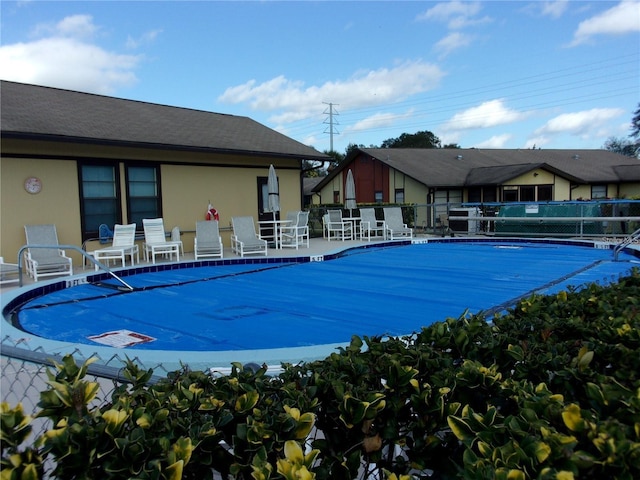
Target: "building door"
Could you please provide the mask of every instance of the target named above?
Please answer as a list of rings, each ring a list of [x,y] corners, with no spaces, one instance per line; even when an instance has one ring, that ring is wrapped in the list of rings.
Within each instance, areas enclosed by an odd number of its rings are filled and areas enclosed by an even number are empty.
[[[258,221],[274,220],[273,212],[269,211],[268,196],[268,177],[264,176],[265,177],[257,177]],[[260,229],[260,235],[266,238],[273,238],[273,229],[267,226]],[[276,212],[276,220],[280,220],[280,212]]]

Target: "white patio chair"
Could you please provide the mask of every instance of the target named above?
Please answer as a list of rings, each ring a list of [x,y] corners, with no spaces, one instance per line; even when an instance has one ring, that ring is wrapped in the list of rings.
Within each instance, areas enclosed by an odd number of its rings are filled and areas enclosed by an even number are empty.
[[[299,212],[292,212],[292,218],[294,218],[291,223],[282,227],[281,232],[281,239],[280,243],[282,247],[289,247],[298,249],[301,246],[309,247],[309,231],[308,224],[309,212],[301,211]]]
[[[298,225],[297,232],[299,239],[300,244],[309,248],[309,240],[310,236],[309,229],[309,217],[310,213],[307,211],[301,211],[298,218]]]
[[[232,223],[233,233],[231,237],[231,241],[232,251],[242,257],[248,254],[255,254],[267,256],[267,241],[259,238],[256,232],[255,225],[253,217],[246,216],[240,217],[232,217]]]
[[[145,258],[148,262],[150,257],[153,264],[155,264],[156,255],[168,256],[170,260],[175,253],[177,262],[179,259],[179,254],[180,244],[172,241],[167,241],[162,217],[153,219],[143,219],[144,237],[145,235],[144,248]]]
[[[26,258],[26,269],[28,274],[36,281],[41,277],[65,275],[73,275],[72,259],[66,256],[64,251],[57,248],[59,244],[55,225],[51,224],[44,224],[42,225],[24,225],[27,245],[33,246],[35,248],[27,248],[25,252]]]
[[[122,266],[126,267],[126,257],[129,256],[133,267],[134,263],[134,255],[139,264],[139,248],[135,243],[136,223],[124,225],[116,224],[113,233],[113,238],[111,247],[102,248],[88,253],[92,255],[94,259],[108,265],[111,260],[120,261]],[[98,270],[99,266],[95,264],[95,269]]]
[[[413,230],[411,229],[403,222],[402,211],[400,207],[386,207],[384,210],[384,216],[385,226],[387,234],[387,238],[391,240],[402,239],[411,239],[413,236]]]
[[[279,243],[281,247],[286,248],[294,248],[298,249],[298,246],[296,230],[298,222],[299,211],[288,211],[286,217],[287,223],[282,224],[280,228],[280,236]]]
[[[386,232],[385,221],[376,219],[375,209],[371,208],[360,208],[360,235],[362,239],[366,238],[369,242],[373,238],[379,238],[386,239]]]
[[[219,233],[219,222],[215,220],[208,221],[196,221],[196,231],[194,241],[194,256],[197,261],[199,258],[212,257],[223,258],[223,246],[221,237]]]
[[[352,222],[343,220],[341,210],[328,210],[327,214],[328,216],[326,225],[328,241],[331,241],[332,237],[343,241],[347,239],[353,239],[353,226]]]

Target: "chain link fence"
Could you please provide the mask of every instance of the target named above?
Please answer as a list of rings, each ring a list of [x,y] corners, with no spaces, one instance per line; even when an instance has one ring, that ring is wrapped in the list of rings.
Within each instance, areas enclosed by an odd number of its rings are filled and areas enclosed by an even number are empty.
[[[55,364],[62,364],[62,356],[40,350],[30,350],[22,340],[4,336],[1,343],[0,350],[1,381],[0,386],[2,402],[6,402],[11,407],[22,404],[25,415],[35,416],[39,409],[40,393],[47,390],[49,377],[47,372],[56,373]],[[90,407],[96,407],[109,402],[113,393],[118,386],[129,382],[121,375],[126,361],[126,356],[114,355],[106,360],[98,358],[98,362],[90,365],[85,380],[98,383],[99,391]],[[33,428],[31,435],[27,438],[27,443],[31,444],[42,434],[53,427],[48,419],[40,418],[34,418],[31,424]],[[69,351],[79,365],[95,355],[87,357],[79,350]],[[165,376],[167,371],[159,364],[153,371]],[[154,383],[161,379],[161,375],[154,375],[149,383]]]

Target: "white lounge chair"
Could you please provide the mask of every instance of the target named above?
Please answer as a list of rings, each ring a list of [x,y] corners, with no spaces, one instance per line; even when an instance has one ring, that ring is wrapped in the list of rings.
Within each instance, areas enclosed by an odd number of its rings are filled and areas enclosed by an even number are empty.
[[[255,225],[253,217],[247,216],[241,217],[232,217],[232,221],[233,233],[231,237],[231,241],[232,251],[242,257],[248,254],[255,254],[267,256],[267,241],[259,238],[256,232]]]
[[[309,212],[301,211],[299,212],[291,212],[291,223],[283,226],[280,233],[281,233],[280,245],[283,247],[299,248],[299,246],[304,246],[309,247],[309,231],[308,224]],[[289,213],[287,218],[289,219]]]
[[[3,257],[0,257],[0,285],[19,281],[19,272],[18,265],[10,263],[5,263]]]
[[[55,225],[51,224],[45,224],[41,225],[24,225],[27,245],[34,247],[26,249],[26,269],[28,274],[36,281],[41,277],[65,275],[73,275],[72,259],[66,256],[64,251],[58,248],[59,244]]]
[[[360,235],[362,239],[366,238],[369,242],[373,238],[379,238],[386,239],[386,232],[385,221],[376,219],[375,209],[371,208],[360,208]]]
[[[219,223],[215,220],[208,221],[196,221],[196,231],[194,241],[194,256],[196,260],[206,257],[214,257],[223,258],[223,246],[220,234],[219,233]]]
[[[331,241],[332,237],[343,241],[347,239],[353,239],[353,223],[342,219],[342,210],[328,210],[327,215],[326,223],[327,237],[328,241]]]
[[[94,259],[100,262],[108,264],[112,260],[119,260],[124,268],[126,265],[126,257],[130,255],[131,265],[134,266],[134,255],[139,264],[139,246],[135,244],[136,224],[132,224],[124,225],[116,224],[113,233],[113,239],[111,247],[102,248],[89,253],[93,255]],[[95,264],[95,269],[98,270],[99,266]]]
[[[184,256],[184,250],[183,243],[181,239],[181,232],[179,226],[174,226],[171,232],[171,241],[178,244],[182,255]]]
[[[153,219],[143,219],[143,225],[145,238],[144,245],[145,258],[148,262],[151,255],[152,264],[155,264],[155,260],[157,255],[169,256],[170,260],[175,253],[177,262],[179,259],[179,254],[180,244],[172,241],[167,241],[166,235],[162,218],[157,218]]]
[[[387,234],[387,238],[391,240],[402,239],[411,239],[413,236],[413,230],[406,225],[403,220],[401,207],[386,207],[384,210],[384,216],[385,226]]]

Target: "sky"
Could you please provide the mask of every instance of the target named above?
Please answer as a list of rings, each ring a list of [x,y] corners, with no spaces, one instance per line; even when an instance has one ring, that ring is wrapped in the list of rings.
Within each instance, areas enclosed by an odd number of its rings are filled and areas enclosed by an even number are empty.
[[[227,114],[245,116],[320,151],[334,150],[343,154],[349,145],[379,146],[386,140],[423,131],[433,132],[444,145],[456,144],[463,148],[523,148],[600,149],[610,137],[629,139],[633,114],[640,104],[640,0],[608,1],[301,1],[0,1],[0,79]]]

